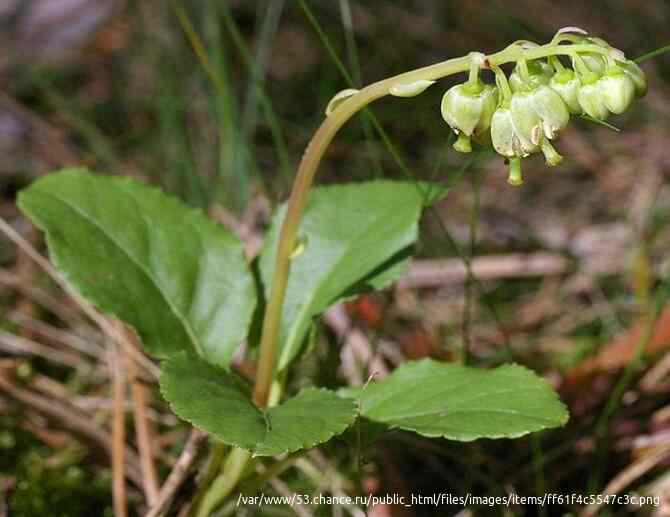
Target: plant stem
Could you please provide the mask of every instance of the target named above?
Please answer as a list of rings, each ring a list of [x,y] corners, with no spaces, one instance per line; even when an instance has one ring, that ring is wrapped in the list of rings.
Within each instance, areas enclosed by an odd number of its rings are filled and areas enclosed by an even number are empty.
[[[212,483],[219,473],[227,451],[227,446],[220,442],[215,443],[211,440],[210,445],[211,449],[208,462],[204,472],[200,480],[194,496],[191,502],[191,513],[194,514],[200,506],[205,496],[209,491]]]
[[[257,374],[253,394],[253,402],[260,407],[266,407],[277,364],[277,343],[290,266],[291,254],[295,246],[299,226],[317,168],[328,146],[339,129],[356,113],[373,101],[389,94],[390,88],[396,84],[411,83],[421,80],[435,80],[469,70],[471,61],[469,56],[449,60],[395,76],[367,86],[340,104],[323,122],[308,145],[299,167],[288,204],[286,216],[282,225],[269,299],[264,317]],[[487,57],[484,66],[489,68],[523,58],[537,59],[553,55],[571,55],[577,52],[589,52],[605,54],[606,50],[596,45],[584,44],[552,45],[524,49],[515,44]]]
[[[251,456],[251,452],[238,448],[234,448],[229,454],[225,462],[223,473],[215,479],[209,489],[204,496],[200,505],[195,513],[195,517],[209,517],[214,510],[233,490],[238,483]]]

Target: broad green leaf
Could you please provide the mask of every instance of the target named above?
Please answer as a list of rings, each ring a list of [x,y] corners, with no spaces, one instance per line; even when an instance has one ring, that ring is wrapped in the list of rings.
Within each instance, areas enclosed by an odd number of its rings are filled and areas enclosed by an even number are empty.
[[[80,293],[103,311],[114,315],[134,327],[150,353],[164,358],[183,350],[193,350],[215,364],[227,366],[238,345],[246,336],[255,301],[254,282],[245,262],[241,242],[198,210],[188,208],[177,200],[129,178],[93,175],[82,169],[70,169],[41,178],[19,195],[19,206],[46,235],[51,258],[55,266]]]
[[[370,182],[317,188],[311,193],[298,236],[305,245],[303,253],[293,258],[284,306],[280,338],[279,370],[285,368],[298,353],[313,318],[340,299],[365,290],[378,289],[384,287],[400,276],[408,262],[410,248],[417,238],[418,222],[423,206],[444,194],[445,190],[438,186],[405,182],[376,181]],[[287,210],[284,204],[274,218],[260,258],[261,276],[267,293],[270,287],[280,228]]]
[[[235,374],[219,369],[199,359],[181,354],[163,362],[160,380],[161,393],[169,402],[175,414],[226,443],[252,451],[256,456],[264,456],[310,448],[341,433],[355,421],[357,409],[353,401],[343,398],[328,390],[310,388],[302,390],[298,395],[278,406],[262,411],[250,401],[249,390]]]
[[[517,364],[504,365],[491,370],[473,368],[455,364],[447,364],[427,359],[402,365],[384,380],[371,383],[365,388],[343,390],[342,394],[356,398],[361,405],[361,416],[377,422],[386,424],[390,427],[413,431],[425,436],[446,438],[462,441],[469,441],[480,438],[513,438],[532,432],[563,425],[568,419],[568,412],[547,381],[526,368]]]

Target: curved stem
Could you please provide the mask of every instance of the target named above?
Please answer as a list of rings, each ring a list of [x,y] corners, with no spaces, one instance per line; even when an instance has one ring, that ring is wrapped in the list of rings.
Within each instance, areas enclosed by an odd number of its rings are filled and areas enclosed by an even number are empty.
[[[575,67],[575,70],[580,78],[587,78],[595,74],[591,71],[587,66],[581,56],[577,52],[572,56]]]
[[[495,75],[496,83],[499,90],[500,90],[501,96],[499,104],[501,106],[508,107],[510,103],[512,94],[510,86],[506,76],[501,68],[496,65],[493,69]]]
[[[548,60],[549,64],[555,69],[556,73],[561,73],[565,71],[565,68],[558,57],[554,56],[550,56]]]
[[[366,87],[340,104],[323,122],[308,145],[299,167],[288,204],[287,212],[281,229],[269,299],[264,317],[260,347],[260,354],[253,394],[253,402],[260,407],[266,407],[276,367],[277,357],[277,340],[279,332],[283,305],[290,267],[290,256],[295,246],[298,229],[317,168],[328,146],[339,129],[356,113],[370,103],[388,94],[391,87],[396,84],[412,83],[421,80],[435,80],[469,70],[471,61],[469,56],[449,60],[392,77]],[[513,45],[497,53],[487,56],[483,65],[489,68],[523,58],[536,59],[554,55],[570,55],[576,52],[607,53],[602,47],[590,44],[544,46],[526,49]]]
[[[518,62],[519,75],[520,75],[522,79],[526,82],[530,80],[530,74],[529,74],[527,62],[525,58],[521,58]]]
[[[481,64],[479,59],[477,59],[478,53],[472,53],[469,55],[470,61],[468,83],[469,87],[473,89],[473,91],[477,89],[479,85],[479,76]],[[481,55],[478,56],[481,57]]]

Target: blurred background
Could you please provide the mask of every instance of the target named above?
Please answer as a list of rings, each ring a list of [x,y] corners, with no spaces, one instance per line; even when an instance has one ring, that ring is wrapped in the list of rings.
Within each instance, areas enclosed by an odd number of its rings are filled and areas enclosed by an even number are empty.
[[[571,410],[567,427],[515,440],[456,443],[393,432],[362,448],[359,459],[346,437],[309,454],[318,471],[298,463],[266,487],[266,493],[376,493],[480,495],[597,494],[603,491],[656,496],[661,506],[608,505],[599,515],[670,515],[670,308],[649,322],[654,288],[670,274],[670,154],[670,52],[644,61],[650,92],[624,114],[609,121],[621,131],[574,119],[555,146],[566,158],[558,168],[547,169],[539,156],[524,160],[525,186],[508,187],[504,160],[486,149],[464,156],[451,150],[452,135],[438,112],[442,93],[462,76],[444,80],[414,99],[385,98],[351,120],[334,141],[318,175],[320,184],[387,178],[432,180],[454,185],[450,194],[424,217],[414,265],[396,287],[333,308],[324,316],[314,353],[298,369],[313,383],[324,385],[362,384],[373,371],[381,377],[402,362],[428,356],[457,361],[468,347],[470,364],[485,367],[514,359],[548,377]],[[665,0],[532,1],[196,0],[1,0],[0,5],[0,215],[38,249],[42,239],[15,207],[15,193],[43,174],[71,165],[143,179],[204,210],[243,238],[251,255],[257,250],[272,209],[287,198],[297,164],[331,97],[337,92],[473,51],[493,52],[520,38],[546,43],[561,26],[577,26],[605,39],[632,59],[670,43],[670,4]],[[109,436],[110,381],[100,334],[24,253],[0,236],[0,498],[0,516],[112,516],[109,459],[104,445]],[[161,476],[168,474],[189,430],[170,414],[154,385],[147,386]],[[549,507],[376,507],[373,516],[579,514],[579,503]],[[365,515],[360,508],[300,508],[300,515]],[[136,515],[145,511],[140,491],[128,494]],[[295,515],[289,507],[263,509],[263,515]],[[89,420],[88,429],[74,424],[73,414]]]

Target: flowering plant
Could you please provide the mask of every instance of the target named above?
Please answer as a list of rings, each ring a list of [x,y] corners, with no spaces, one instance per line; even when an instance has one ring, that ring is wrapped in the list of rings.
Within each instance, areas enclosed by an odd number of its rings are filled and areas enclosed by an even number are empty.
[[[359,90],[349,89],[335,95],[326,108],[326,117],[305,151],[288,204],[278,210],[259,258],[251,268],[238,239],[202,214],[152,188],[127,178],[97,176],[80,169],[70,169],[38,180],[20,195],[19,206],[46,234],[52,261],[63,276],[85,299],[134,328],[146,352],[160,361],[160,390],[178,416],[214,437],[213,465],[194,503],[194,515],[207,516],[238,488],[256,458],[304,450],[341,434],[361,417],[386,429],[401,429],[427,436],[466,441],[481,438],[513,437],[561,425],[567,420],[567,411],[547,382],[521,365],[505,365],[489,370],[428,360],[404,364],[387,378],[338,391],[309,387],[286,398],[288,370],[309,348],[313,320],[329,306],[365,290],[382,288],[397,278],[407,264],[423,207],[446,194],[446,189],[432,185],[381,181],[311,190],[316,170],[331,140],[348,119],[372,101],[385,96],[414,97],[433,85],[437,79],[468,71],[468,82],[450,88],[442,98],[441,115],[457,135],[456,151],[472,152],[472,141],[491,147],[510,162],[509,183],[522,184],[521,159],[540,151],[549,166],[562,161],[552,143],[575,114],[604,121],[610,113],[621,113],[647,89],[644,73],[619,50],[574,28],[567,28],[544,46],[521,40],[494,54],[474,53],[389,78]],[[251,380],[235,372],[234,357],[245,350],[257,365]],[[483,70],[494,72],[495,85],[482,81]],[[514,63],[509,79],[501,66]],[[249,329],[263,326],[259,340]]]

